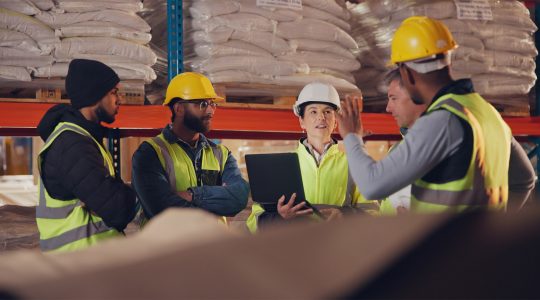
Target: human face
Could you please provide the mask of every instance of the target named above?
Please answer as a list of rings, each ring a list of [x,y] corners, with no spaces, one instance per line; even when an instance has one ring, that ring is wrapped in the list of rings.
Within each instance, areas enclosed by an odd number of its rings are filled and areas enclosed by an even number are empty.
[[[184,103],[185,107],[183,122],[184,126],[191,130],[195,132],[204,133],[208,132],[211,127],[211,122],[217,106],[215,104],[212,100],[208,100],[195,101],[191,101],[194,103]]]
[[[96,114],[100,122],[101,121],[109,124],[115,122],[115,117],[118,113],[120,104],[120,100],[121,96],[119,93],[120,86],[118,83],[112,90],[108,92],[105,96],[99,103],[96,109]]]
[[[404,128],[409,128],[413,125],[417,118],[419,118],[425,109],[425,105],[415,105],[405,88],[401,86],[399,80],[393,80],[390,84],[388,90],[388,102],[386,107],[386,111],[392,114],[397,123],[399,127]]]
[[[316,103],[306,105],[304,112],[304,117],[300,118],[300,122],[301,128],[305,130],[307,134],[308,138],[321,138],[325,140],[329,140],[333,131],[336,127],[336,112],[333,107],[325,104]]]

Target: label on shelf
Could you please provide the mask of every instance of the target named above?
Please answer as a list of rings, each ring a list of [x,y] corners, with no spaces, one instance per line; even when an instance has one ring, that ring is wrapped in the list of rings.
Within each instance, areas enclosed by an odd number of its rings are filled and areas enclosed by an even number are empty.
[[[257,6],[266,7],[281,8],[285,8],[297,10],[302,10],[302,0],[257,0],[256,3]]]
[[[492,8],[487,0],[454,0],[457,10],[457,18],[461,20],[493,20]]]

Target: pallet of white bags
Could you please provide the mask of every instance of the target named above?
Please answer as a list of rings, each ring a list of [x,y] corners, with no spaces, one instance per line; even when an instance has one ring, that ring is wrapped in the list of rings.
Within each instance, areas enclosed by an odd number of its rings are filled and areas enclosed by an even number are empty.
[[[65,89],[65,80],[60,78],[40,79],[36,78],[29,82],[25,82],[9,80],[0,80],[0,102],[19,102],[42,103],[69,103]],[[121,86],[119,93],[123,95],[121,104],[134,105],[140,105],[144,104],[145,90],[144,81],[140,80],[125,80],[120,82]]]
[[[292,109],[297,97],[303,86],[289,86],[269,84],[249,83],[215,83],[213,85],[217,94],[225,99],[220,105],[224,107],[243,108],[266,109],[274,109],[287,110]],[[341,96],[347,93],[358,93],[358,90],[352,91],[338,91]]]

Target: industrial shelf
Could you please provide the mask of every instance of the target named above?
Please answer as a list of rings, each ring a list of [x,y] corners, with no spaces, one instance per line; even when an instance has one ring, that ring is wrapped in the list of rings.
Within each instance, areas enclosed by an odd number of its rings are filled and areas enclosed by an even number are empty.
[[[214,117],[212,130],[208,136],[216,138],[251,139],[296,139],[302,135],[298,120],[291,111],[285,110],[235,108],[218,107]],[[125,105],[120,107],[120,111],[115,122],[109,126],[120,130],[120,137],[138,136],[143,137],[148,137],[156,135],[162,127],[170,121],[170,113],[167,107],[154,105],[140,106]],[[18,103],[2,102],[0,106],[0,135],[9,136],[33,136],[37,135],[36,127],[39,121],[46,111],[55,104],[47,103]],[[388,114],[362,113],[362,119],[366,130],[374,133],[367,139],[378,140],[390,140],[401,139],[394,119]],[[521,137],[540,137],[540,117],[509,117],[504,119],[512,129],[514,136]]]

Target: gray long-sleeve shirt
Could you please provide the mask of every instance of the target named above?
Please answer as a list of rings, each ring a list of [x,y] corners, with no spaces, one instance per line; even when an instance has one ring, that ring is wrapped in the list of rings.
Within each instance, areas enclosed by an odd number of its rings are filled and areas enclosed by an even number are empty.
[[[402,143],[389,153],[387,157],[380,161],[373,160],[367,153],[362,138],[354,134],[348,134],[344,139],[350,170],[353,178],[361,193],[368,199],[382,199],[392,194],[423,176],[433,168],[458,150],[464,140],[464,129],[456,115],[444,110],[438,110],[419,118],[409,130]],[[525,152],[516,140],[512,137],[509,173],[509,188],[510,194],[509,203],[521,203],[526,200],[534,186],[535,175],[534,170]]]

